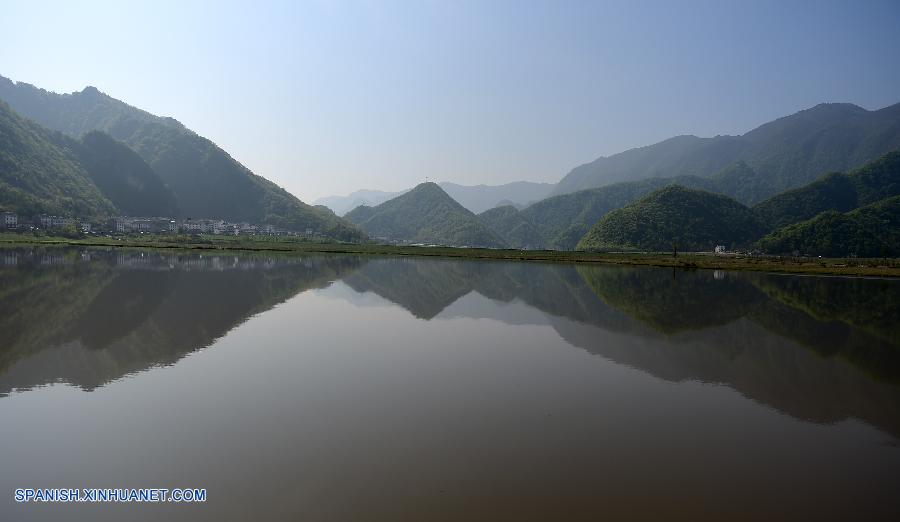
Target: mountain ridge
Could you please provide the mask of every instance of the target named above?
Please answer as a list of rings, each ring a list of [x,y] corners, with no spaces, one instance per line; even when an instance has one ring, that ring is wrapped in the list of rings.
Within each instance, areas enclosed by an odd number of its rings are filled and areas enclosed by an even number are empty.
[[[87,87],[81,91],[68,94],[57,94],[22,82],[16,83],[0,75],[0,98],[8,102],[17,112],[41,125],[76,138],[92,130],[99,130],[124,143],[144,159],[176,196],[177,205],[183,216],[216,218],[239,222],[266,223],[289,229],[302,231],[308,229],[339,240],[358,241],[365,237],[357,228],[338,217],[308,205],[272,182],[255,174],[211,141],[192,131],[173,118],[156,116],[103,93],[94,87]]]
[[[658,176],[673,177],[688,175],[708,177],[738,161],[744,161],[770,188],[755,195],[758,200],[809,182],[828,171],[842,171],[857,167],[900,146],[900,103],[872,111],[850,104],[820,104],[763,124],[739,136],[721,135],[709,138],[681,135],[653,144],[598,158],[575,168],[562,178],[552,194],[557,195],[624,181],[634,181]]]

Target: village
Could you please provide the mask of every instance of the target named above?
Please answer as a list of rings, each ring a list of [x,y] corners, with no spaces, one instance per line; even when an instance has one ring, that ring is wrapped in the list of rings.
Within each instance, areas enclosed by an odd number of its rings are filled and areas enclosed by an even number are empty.
[[[239,223],[232,223],[219,219],[178,219],[167,217],[140,217],[122,216],[112,217],[104,221],[43,214],[27,218],[11,211],[1,211],[3,228],[9,231],[66,231],[85,234],[105,234],[109,235],[138,234],[173,234],[180,233],[196,235],[203,234],[228,235],[264,235],[269,236],[280,235],[313,238],[323,236],[318,231],[308,228],[303,232],[289,230],[269,224]]]

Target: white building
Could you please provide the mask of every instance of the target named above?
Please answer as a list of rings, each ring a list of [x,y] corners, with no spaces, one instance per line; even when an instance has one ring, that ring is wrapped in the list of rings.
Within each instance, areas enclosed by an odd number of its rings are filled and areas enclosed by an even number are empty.
[[[114,220],[114,227],[116,231],[121,233],[130,232],[132,228],[132,219],[125,217],[115,217]]]
[[[52,228],[63,227],[71,225],[74,223],[74,219],[60,216],[39,215],[40,222],[42,227],[47,228]]]
[[[726,250],[725,246],[719,245],[717,246],[715,246],[715,253],[718,254],[723,254],[727,251]]]
[[[221,220],[217,220],[211,223],[211,229],[214,234],[223,234],[227,232],[229,227],[225,221]]]
[[[188,219],[181,223],[180,228],[182,231],[196,233],[211,233],[220,234],[226,232],[227,228],[227,223],[221,220],[201,219],[194,220]]]
[[[3,221],[4,225],[8,228],[15,228],[17,225],[17,214],[12,212],[3,212]]]

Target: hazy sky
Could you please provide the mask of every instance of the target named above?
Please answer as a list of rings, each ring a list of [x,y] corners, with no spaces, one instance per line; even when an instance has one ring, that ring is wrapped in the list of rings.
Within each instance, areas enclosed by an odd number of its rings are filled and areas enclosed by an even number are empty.
[[[739,134],[767,121],[822,102],[852,102],[871,110],[900,102],[900,1],[726,1],[692,2],[512,1],[224,2],[57,2],[2,1],[0,75],[63,93],[91,86],[155,114],[172,116],[220,145],[244,164],[306,200],[361,188],[402,189],[428,178],[470,184],[497,184],[516,180],[557,181],[573,167],[595,158],[681,134]]]

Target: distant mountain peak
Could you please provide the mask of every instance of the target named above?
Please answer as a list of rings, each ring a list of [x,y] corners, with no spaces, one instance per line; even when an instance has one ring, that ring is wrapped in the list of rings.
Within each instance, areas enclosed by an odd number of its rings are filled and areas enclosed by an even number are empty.
[[[346,219],[357,225],[373,237],[396,241],[456,246],[505,247],[503,240],[499,237],[475,215],[455,200],[435,182],[423,182],[407,192],[374,207],[360,206],[345,215]]]
[[[496,185],[479,184],[475,185],[465,185],[444,181],[435,183],[452,198],[464,207],[475,214],[479,214],[495,206],[498,201],[508,201],[518,206],[526,206],[536,201],[544,199],[553,189],[554,184],[525,181],[520,181]],[[320,198],[315,203],[326,205],[333,209],[337,214],[341,215],[363,204],[374,206],[400,195],[412,189],[395,192],[388,192],[377,190],[357,190],[346,196],[331,196]]]

